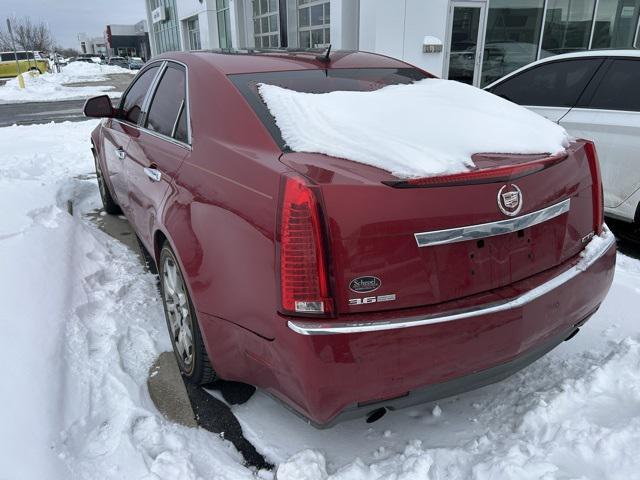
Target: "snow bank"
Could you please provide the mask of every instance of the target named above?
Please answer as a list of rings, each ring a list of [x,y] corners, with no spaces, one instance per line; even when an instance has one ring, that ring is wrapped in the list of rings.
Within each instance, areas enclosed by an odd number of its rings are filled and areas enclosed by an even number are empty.
[[[49,480],[102,479],[194,480],[202,477],[229,480],[255,479],[253,473],[242,465],[242,457],[231,444],[203,430],[185,428],[167,422],[154,408],[146,387],[148,369],[159,352],[171,349],[154,277],[144,272],[135,254],[82,219],[83,212],[97,208],[99,200],[88,136],[98,121],[0,128],[0,203],[3,212],[0,221],[0,290],[2,299],[0,349],[0,479],[45,479]],[[67,201],[73,200],[74,216],[67,212]]]
[[[260,84],[259,91],[281,131],[286,144],[294,151],[320,153],[343,158],[381,168],[403,178],[462,172],[474,167],[471,155],[477,153],[560,153],[569,145],[570,138],[563,128],[528,110],[484,91],[458,82],[435,79],[427,79],[408,85],[395,85],[369,92],[354,92],[340,91],[323,94],[314,94],[297,92],[272,85]]]
[[[136,72],[114,65],[103,65],[95,63],[81,62],[72,62],[61,68],[61,74],[67,77],[69,82],[81,81],[88,78],[103,79],[105,75],[114,74],[120,74],[125,73],[134,75]]]
[[[105,65],[83,62],[74,62],[63,67],[60,73],[47,73],[33,76],[28,73],[22,74],[25,84],[25,88],[20,90],[17,78],[13,78],[0,87],[0,103],[9,103],[81,99],[106,93],[113,98],[119,97],[122,92],[113,92],[113,86],[92,86],[72,87],[64,86],[69,83],[86,82],[98,82],[106,80],[108,74],[129,74],[133,76],[135,72],[116,66]]]
[[[314,450],[303,450],[279,466],[277,480],[375,480],[388,479],[417,480],[445,478],[479,480],[624,479],[637,478],[640,466],[640,341],[628,338],[609,346],[608,353],[584,354],[563,360],[544,359],[501,385],[489,387],[493,398],[476,405],[474,417],[470,422],[474,435],[471,439],[463,432],[453,446],[431,446],[427,444],[442,444],[438,429],[424,427],[425,441],[409,441],[400,453],[380,454],[380,458],[370,463],[357,459],[330,473],[324,453]],[[449,428],[457,427],[455,417]],[[454,408],[456,400],[449,399]],[[304,476],[299,472],[313,472]]]

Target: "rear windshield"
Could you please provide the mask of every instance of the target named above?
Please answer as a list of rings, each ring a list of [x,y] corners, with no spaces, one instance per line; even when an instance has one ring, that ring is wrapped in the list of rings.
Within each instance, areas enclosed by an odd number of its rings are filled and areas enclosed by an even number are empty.
[[[229,75],[230,79],[239,90],[256,113],[281,149],[288,150],[273,117],[257,91],[257,85],[262,83],[278,86],[299,92],[314,93],[327,93],[335,91],[373,91],[389,85],[402,84],[409,84],[429,77],[424,73],[414,68],[390,69],[339,69],[288,71]]]

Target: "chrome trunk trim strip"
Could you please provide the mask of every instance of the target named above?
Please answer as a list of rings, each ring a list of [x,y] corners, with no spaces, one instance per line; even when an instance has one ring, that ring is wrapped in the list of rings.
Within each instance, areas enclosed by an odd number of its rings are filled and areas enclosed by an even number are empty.
[[[367,322],[344,322],[297,320],[288,320],[288,327],[295,332],[302,335],[317,335],[362,333],[414,327],[448,322],[492,314],[521,307],[541,297],[568,282],[589,268],[606,253],[615,243],[615,236],[605,228],[605,232],[599,241],[592,246],[590,251],[570,268],[546,282],[517,297],[497,302],[431,315]]]
[[[570,207],[570,198],[546,208],[524,215],[514,218],[487,223],[441,230],[418,233],[414,234],[418,247],[423,247],[441,245],[485,238],[498,235],[510,233],[530,227],[544,222],[559,216],[569,211]]]

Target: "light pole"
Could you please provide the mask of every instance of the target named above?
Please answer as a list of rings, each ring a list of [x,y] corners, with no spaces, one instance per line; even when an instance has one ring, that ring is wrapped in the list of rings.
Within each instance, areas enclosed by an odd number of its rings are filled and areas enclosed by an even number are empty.
[[[18,59],[17,52],[14,39],[10,20],[7,17],[6,21],[9,33],[12,43],[16,65],[19,88],[25,88],[24,81],[23,77],[21,76],[20,69],[20,65]]]

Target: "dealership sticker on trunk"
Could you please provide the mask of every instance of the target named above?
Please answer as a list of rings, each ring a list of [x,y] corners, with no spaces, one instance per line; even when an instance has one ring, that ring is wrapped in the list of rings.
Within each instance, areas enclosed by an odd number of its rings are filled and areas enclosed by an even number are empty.
[[[374,276],[364,276],[353,279],[350,283],[349,287],[353,292],[360,293],[368,293],[377,290],[381,285],[380,279]],[[396,300],[396,294],[389,294],[387,295],[370,296],[362,298],[355,298],[349,299],[349,305],[359,305],[375,303],[392,301]]]
[[[380,279],[374,276],[363,276],[353,279],[350,283],[349,287],[353,292],[360,293],[367,293],[372,292],[378,289],[381,285]]]

